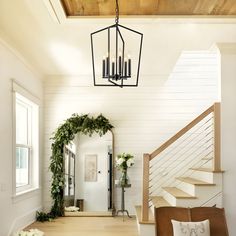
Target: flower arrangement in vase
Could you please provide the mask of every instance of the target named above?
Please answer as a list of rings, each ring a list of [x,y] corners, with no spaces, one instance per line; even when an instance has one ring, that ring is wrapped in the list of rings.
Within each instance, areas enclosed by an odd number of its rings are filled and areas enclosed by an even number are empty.
[[[122,172],[121,176],[119,180],[119,185],[122,186],[126,186],[130,184],[130,181],[128,176],[127,173],[128,168],[129,168],[134,165],[134,156],[130,154],[126,153],[121,153],[123,154],[119,154],[116,159],[116,165],[117,169],[121,171]]]

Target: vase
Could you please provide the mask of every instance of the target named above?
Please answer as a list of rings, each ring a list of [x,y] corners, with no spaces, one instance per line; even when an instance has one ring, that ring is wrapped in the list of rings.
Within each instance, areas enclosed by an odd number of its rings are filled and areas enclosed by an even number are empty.
[[[119,185],[122,186],[126,186],[130,184],[130,180],[127,174],[127,170],[123,170],[125,171],[122,171],[121,176],[119,180]]]

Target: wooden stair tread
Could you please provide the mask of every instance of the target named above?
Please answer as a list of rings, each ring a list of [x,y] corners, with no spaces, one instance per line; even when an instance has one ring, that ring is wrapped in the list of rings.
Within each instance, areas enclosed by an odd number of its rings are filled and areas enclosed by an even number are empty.
[[[147,221],[142,221],[142,216],[141,218],[142,212],[141,214],[142,210],[142,208],[139,204],[138,206],[135,206],[136,214],[136,216],[138,220],[139,224],[149,224],[153,225],[155,224],[154,217],[150,209],[149,210],[149,220]]]
[[[170,206],[170,204],[161,196],[151,196],[150,198],[154,206],[154,207],[158,208],[159,207]]]
[[[189,194],[175,187],[163,187],[164,190],[175,197],[175,198],[182,199],[196,199],[196,197]]]
[[[206,182],[196,179],[189,177],[179,177],[175,178],[178,179],[180,181],[194,185],[199,186],[215,186],[215,184]]]
[[[210,168],[205,168],[199,167],[201,168],[190,168],[190,170],[200,171],[212,173],[224,173],[224,171],[220,170],[219,171],[215,171]]]

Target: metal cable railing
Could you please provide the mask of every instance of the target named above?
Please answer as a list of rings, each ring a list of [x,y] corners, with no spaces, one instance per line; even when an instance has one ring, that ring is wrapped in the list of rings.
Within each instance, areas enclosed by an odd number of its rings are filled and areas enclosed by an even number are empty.
[[[175,177],[186,177],[191,176],[194,171],[191,168],[209,167],[210,163],[213,171],[220,170],[220,149],[219,145],[220,123],[219,119],[220,115],[220,103],[216,103],[209,108],[173,136],[151,154],[144,154],[143,165],[144,174],[143,189],[143,199],[142,216],[143,220],[148,220],[148,210],[152,205],[150,198],[151,195],[158,195],[162,193],[162,188],[166,186],[178,186],[182,183]]]
[[[179,147],[180,146],[175,146],[172,150],[170,146],[169,149],[170,147],[170,150],[166,152],[164,156],[163,155],[162,158],[157,158],[152,161],[150,162],[152,162],[152,166],[149,168],[152,169],[152,168],[156,163],[157,165],[157,162],[161,161],[163,157],[164,159],[165,157],[165,156],[169,156],[169,155],[174,149]],[[209,122],[212,121],[213,117],[209,117],[211,118],[209,119],[205,122],[199,127],[198,128],[195,132],[195,133],[193,132],[188,135],[188,136],[183,139],[181,143],[183,143],[187,141],[189,137],[193,136],[196,132],[197,131],[199,130],[205,125]]]
[[[195,141],[198,137],[202,135],[202,133],[200,133],[196,136],[191,138],[192,139],[188,141],[188,146],[186,144],[185,147],[180,149],[181,150],[176,151],[173,153],[169,152],[169,156],[166,155],[161,157],[160,159],[166,164],[166,160],[164,160],[168,157],[171,161],[171,163],[174,163],[178,158],[173,159],[176,157],[179,155],[179,157],[184,156],[186,160],[189,156],[193,156],[195,151],[193,151],[186,156],[186,155],[189,151],[190,150],[196,148],[194,149],[198,149],[200,148],[196,145],[202,142],[202,137],[201,137],[200,141]],[[159,172],[156,170],[163,168],[164,165],[163,165],[160,163],[157,162],[151,166],[153,170],[150,170],[150,177],[149,182],[150,182],[156,178],[157,176],[158,178]],[[204,130],[208,132],[205,134],[204,138],[210,136],[208,135],[212,134],[212,131],[208,131],[209,127],[212,127],[210,126],[209,126],[205,129]],[[212,139],[212,138],[213,137],[209,138],[204,142],[204,144],[208,144]],[[207,145],[206,149],[210,148],[209,147],[209,145]],[[191,147],[189,144],[192,144]],[[155,168],[155,169],[153,168],[154,166]],[[186,142],[186,139],[185,140]],[[187,147],[189,148],[186,148]]]

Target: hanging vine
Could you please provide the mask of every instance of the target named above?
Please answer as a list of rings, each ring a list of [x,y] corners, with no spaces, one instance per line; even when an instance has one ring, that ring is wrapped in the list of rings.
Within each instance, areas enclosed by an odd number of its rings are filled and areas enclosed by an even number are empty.
[[[101,114],[97,118],[89,117],[87,114],[83,115],[74,114],[66,120],[64,124],[60,125],[53,134],[51,138],[53,142],[51,146],[52,151],[52,155],[50,159],[50,164],[49,168],[52,173],[51,196],[53,200],[53,204],[50,213],[37,212],[37,220],[42,221],[46,221],[56,217],[64,215],[64,201],[63,197],[65,184],[64,172],[63,161],[63,152],[64,146],[74,139],[76,134],[80,133],[91,136],[93,133],[97,133],[101,136],[105,134],[113,128],[108,119]]]

